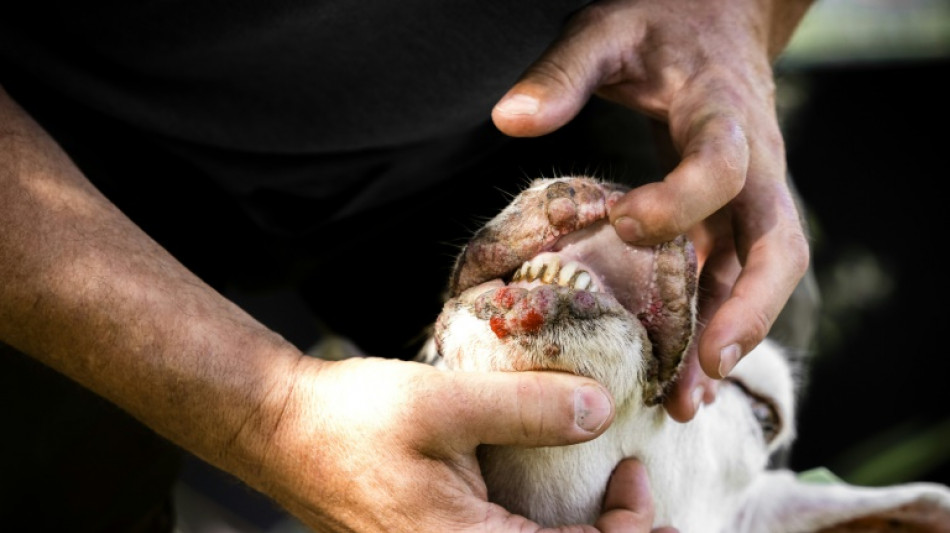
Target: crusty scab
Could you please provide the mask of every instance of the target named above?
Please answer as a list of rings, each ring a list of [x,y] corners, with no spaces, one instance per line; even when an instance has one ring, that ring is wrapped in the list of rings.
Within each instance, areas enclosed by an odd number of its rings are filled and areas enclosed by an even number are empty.
[[[656,288],[660,304],[652,314],[641,314],[637,316],[644,323],[654,347],[657,374],[656,381],[661,384],[658,396],[647,401],[648,405],[661,403],[674,379],[684,355],[692,339],[695,326],[696,312],[696,292],[698,284],[696,257],[691,244],[683,235],[672,241],[658,245],[656,257]]]
[[[627,191],[623,186],[584,177],[537,180],[475,235],[457,258],[449,292],[450,298],[442,314],[454,314],[463,305],[493,332],[497,343],[515,342],[545,356],[536,361],[523,360],[531,356],[517,356],[511,367],[545,367],[558,357],[582,365],[594,337],[604,337],[607,327],[623,333],[616,342],[636,345],[641,361],[643,402],[652,406],[662,401],[673,380],[693,334],[695,320],[696,260],[691,243],[683,236],[653,247],[638,247],[622,242],[606,221],[610,207]],[[568,339],[577,346],[563,346],[557,339]],[[436,331],[446,323],[441,316]]]
[[[560,236],[582,228],[607,217],[608,207],[626,191],[622,186],[589,178],[561,178],[556,180],[536,180],[499,214],[477,232],[459,254],[453,272],[449,289],[450,296],[455,297],[468,288],[488,280],[508,276],[524,262],[553,245]]]

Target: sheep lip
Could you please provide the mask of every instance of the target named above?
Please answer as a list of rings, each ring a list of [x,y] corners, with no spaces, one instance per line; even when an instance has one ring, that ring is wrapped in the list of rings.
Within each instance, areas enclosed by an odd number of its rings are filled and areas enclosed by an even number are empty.
[[[542,258],[558,259],[562,265],[575,264],[577,271],[584,270],[592,277],[591,290],[609,295],[632,314],[638,317],[652,312],[656,307],[657,259],[658,247],[633,246],[622,241],[608,221],[603,220],[590,226],[563,236],[556,241],[549,251],[537,255]]]
[[[568,298],[585,298],[588,292],[596,303],[583,310],[573,305],[574,317],[593,318],[605,312],[618,312],[623,309],[641,322],[649,332],[651,341],[663,344],[669,339],[685,339],[691,336],[694,318],[690,303],[695,293],[695,256],[689,243],[684,239],[651,247],[632,246],[622,241],[607,221],[602,221],[563,236],[551,246],[508,272],[507,276],[485,281],[463,292],[460,299],[472,303],[487,291],[504,287],[510,290],[485,297],[497,297],[490,308],[509,310],[512,303],[503,300],[519,300],[542,287],[552,287],[562,304],[576,304]],[[551,307],[538,308],[542,313]]]

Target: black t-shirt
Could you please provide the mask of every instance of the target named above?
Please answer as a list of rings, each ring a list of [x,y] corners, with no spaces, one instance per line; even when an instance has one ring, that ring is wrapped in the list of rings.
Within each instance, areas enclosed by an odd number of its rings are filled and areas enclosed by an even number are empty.
[[[153,136],[164,148],[195,165],[228,191],[246,197],[272,191],[332,201],[334,217],[354,213],[417,191],[451,174],[456,167],[500,140],[486,133],[491,107],[558,34],[567,18],[586,1],[524,2],[497,0],[367,2],[282,0],[269,1],[179,0],[70,2],[57,0],[32,0],[7,9],[0,19],[0,78],[30,110],[41,117],[53,94],[35,102],[30,96],[38,87],[126,126]],[[45,124],[51,130],[85,128],[80,124]]]

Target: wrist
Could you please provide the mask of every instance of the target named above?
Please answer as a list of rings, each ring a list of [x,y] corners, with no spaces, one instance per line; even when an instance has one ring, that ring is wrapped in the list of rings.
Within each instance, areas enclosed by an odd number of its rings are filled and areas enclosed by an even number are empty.
[[[229,418],[229,428],[217,434],[218,443],[210,446],[205,446],[207,454],[203,459],[235,475],[256,489],[269,494],[272,488],[273,471],[280,468],[275,464],[282,450],[280,434],[293,424],[292,420],[300,416],[300,405],[295,398],[304,374],[310,372],[309,368],[323,363],[305,355],[289,346],[256,358],[253,369]]]
[[[267,390],[248,399],[255,407],[247,420],[222,451],[220,467],[236,476],[250,487],[267,496],[290,513],[307,523],[315,520],[320,523],[327,519],[311,500],[327,503],[334,498],[334,483],[340,479],[336,457],[350,454],[353,450],[340,446],[339,432],[353,421],[347,417],[334,417],[329,408],[340,403],[337,384],[324,382],[327,369],[337,363],[298,353],[294,357],[289,354],[267,369],[268,381]]]

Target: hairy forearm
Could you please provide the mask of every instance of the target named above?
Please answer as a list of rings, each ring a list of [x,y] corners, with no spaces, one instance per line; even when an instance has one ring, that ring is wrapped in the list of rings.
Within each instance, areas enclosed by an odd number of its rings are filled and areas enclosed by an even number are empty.
[[[40,360],[128,411],[161,434],[211,462],[234,471],[252,467],[278,420],[300,353],[198,279],[130,221],[90,184],[51,138],[0,90],[0,340]]]

